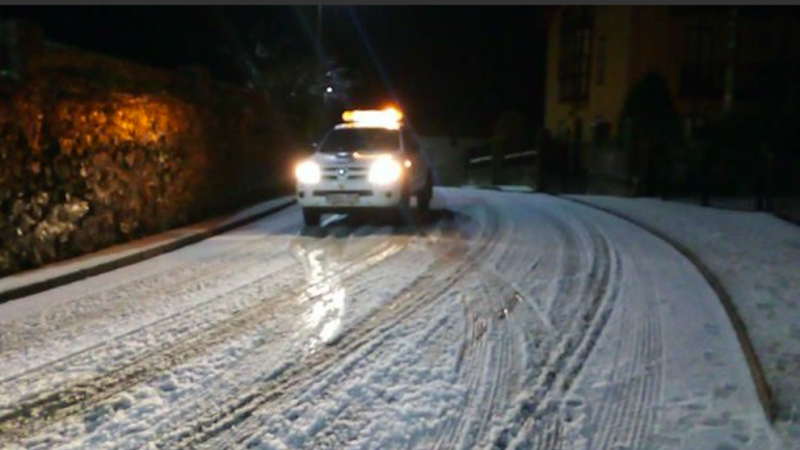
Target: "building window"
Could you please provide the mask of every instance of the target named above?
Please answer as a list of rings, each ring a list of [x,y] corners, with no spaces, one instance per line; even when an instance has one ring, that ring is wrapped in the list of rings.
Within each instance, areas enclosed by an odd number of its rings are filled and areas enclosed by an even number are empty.
[[[603,85],[605,81],[606,61],[606,35],[598,36],[597,44],[596,67],[595,73],[596,81],[596,85]]]
[[[798,60],[800,50],[797,46],[800,36],[798,29],[800,25],[800,17],[785,14],[775,16],[740,16],[737,28],[736,59],[736,70],[734,84],[736,99],[752,99],[762,95],[771,87],[777,88],[784,84],[796,84],[795,80],[800,76],[800,64]]]
[[[703,117],[695,114],[696,115],[689,115],[684,117],[684,137],[689,139],[697,137],[705,122]]]
[[[559,97],[561,101],[578,101],[588,99],[592,49],[592,38],[593,24],[590,7],[580,7],[573,10],[567,10],[564,15],[561,31],[561,47],[558,76],[559,80]]]
[[[709,18],[701,14],[690,19],[686,33],[686,45],[684,62],[681,68],[680,89],[680,96],[687,98],[703,98],[707,99],[716,98],[722,95],[725,69],[723,41],[720,36],[709,23]]]

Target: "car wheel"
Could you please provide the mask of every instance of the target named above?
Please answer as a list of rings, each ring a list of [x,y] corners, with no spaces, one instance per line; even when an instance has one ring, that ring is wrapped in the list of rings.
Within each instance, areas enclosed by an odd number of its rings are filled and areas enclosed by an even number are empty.
[[[398,203],[393,209],[392,215],[394,220],[397,224],[401,224],[407,222],[411,215],[410,203],[411,195],[408,189],[408,186],[404,186],[401,191],[401,195]]]
[[[302,212],[303,214],[303,218],[305,226],[310,227],[316,227],[320,225],[321,213],[317,210],[309,208],[303,208]]]
[[[421,192],[417,194],[417,204],[419,211],[426,215],[429,211],[433,193],[433,187],[431,182],[430,184],[430,175],[428,181],[425,186]]]
[[[424,214],[428,213],[430,209],[431,195],[429,192],[422,192],[417,197],[417,206],[419,211]]]

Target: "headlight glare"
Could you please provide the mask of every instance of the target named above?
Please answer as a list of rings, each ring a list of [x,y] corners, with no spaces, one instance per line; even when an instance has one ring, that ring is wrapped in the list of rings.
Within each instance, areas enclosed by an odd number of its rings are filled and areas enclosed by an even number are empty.
[[[312,161],[303,161],[295,166],[295,175],[298,181],[305,184],[315,184],[319,182],[321,178],[321,170],[319,165]]]
[[[368,175],[368,181],[373,184],[384,185],[394,183],[400,179],[402,172],[402,167],[398,162],[391,158],[379,158],[371,164]]]

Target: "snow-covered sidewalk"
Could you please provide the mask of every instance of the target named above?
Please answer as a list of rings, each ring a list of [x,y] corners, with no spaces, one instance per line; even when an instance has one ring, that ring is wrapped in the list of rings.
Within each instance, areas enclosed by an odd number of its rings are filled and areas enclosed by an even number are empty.
[[[605,208],[644,224],[670,237],[692,251],[718,278],[730,295],[746,327],[772,390],[778,420],[798,434],[800,426],[800,228],[765,213],[722,210],[653,199],[636,199],[596,196],[574,196],[575,199]]]

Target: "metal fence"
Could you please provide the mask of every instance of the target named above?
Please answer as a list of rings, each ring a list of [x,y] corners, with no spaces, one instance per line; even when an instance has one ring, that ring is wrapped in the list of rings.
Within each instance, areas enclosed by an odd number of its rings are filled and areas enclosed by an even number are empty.
[[[526,150],[501,154],[490,144],[469,148],[465,154],[467,184],[480,185],[527,185],[539,191],[555,193],[581,193],[624,196],[651,196],[721,208],[754,211],[768,211],[790,220],[800,222],[800,152],[790,149],[775,152],[762,149],[745,152],[710,151],[699,146],[689,146],[655,155],[640,152],[637,156],[627,149],[608,143],[604,146],[570,145],[556,141],[543,140]]]

